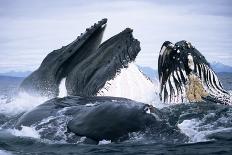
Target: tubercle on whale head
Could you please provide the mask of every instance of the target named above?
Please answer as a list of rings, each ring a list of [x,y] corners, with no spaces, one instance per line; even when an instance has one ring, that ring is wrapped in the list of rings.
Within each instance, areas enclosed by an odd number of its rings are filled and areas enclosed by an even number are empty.
[[[119,73],[122,68],[127,67],[130,62],[134,61],[136,57],[140,50],[140,44],[138,40],[134,38],[132,34],[133,30],[127,27],[125,30],[107,40],[99,46],[97,52],[83,61],[80,65],[76,66],[74,70],[67,76],[66,81],[66,87],[69,95],[93,96],[97,94],[100,89],[104,86],[107,81],[112,79]]]

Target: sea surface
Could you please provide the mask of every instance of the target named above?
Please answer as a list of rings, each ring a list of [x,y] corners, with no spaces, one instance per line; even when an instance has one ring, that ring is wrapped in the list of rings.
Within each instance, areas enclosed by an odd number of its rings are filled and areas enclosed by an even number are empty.
[[[34,97],[24,93],[18,93],[18,87],[23,78],[9,77],[0,76],[0,155],[44,155],[48,154],[55,155],[78,154],[82,155],[87,154],[120,154],[125,155],[129,154],[133,155],[137,154],[141,155],[146,154],[200,154],[204,155],[209,154],[232,154],[232,106],[227,106],[210,103],[189,104],[185,104],[169,106],[157,106],[164,116],[163,118],[166,123],[161,129],[151,133],[142,133],[138,132],[129,134],[129,139],[122,142],[112,142],[103,140],[97,145],[83,144],[84,137],[75,141],[75,138],[70,141],[67,138],[65,125],[66,121],[62,116],[57,119],[49,118],[42,123],[53,122],[50,120],[56,120],[45,128],[52,132],[47,136],[42,135],[46,129],[38,129],[37,126],[24,127],[20,130],[14,129],[14,124],[22,114],[41,104],[47,100],[47,98],[39,97]],[[225,89],[232,90],[232,73],[219,73],[219,78],[222,82]],[[68,135],[69,137],[74,135]]]

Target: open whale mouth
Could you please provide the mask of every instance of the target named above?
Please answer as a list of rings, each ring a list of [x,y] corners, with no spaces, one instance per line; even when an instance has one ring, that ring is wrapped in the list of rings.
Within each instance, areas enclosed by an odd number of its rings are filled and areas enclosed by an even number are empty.
[[[66,81],[66,87],[69,95],[91,96],[95,96],[103,88],[107,82],[115,77],[117,73],[119,73],[121,69],[127,67],[130,62],[134,61],[136,57],[140,50],[140,44],[138,40],[133,38],[132,29],[126,28],[125,30],[109,39],[100,45],[96,52],[86,59],[79,65],[74,68],[71,73],[67,76]]]
[[[59,93],[59,85],[62,79],[66,77],[73,69],[77,65],[95,52],[99,46],[101,42],[102,38],[106,25],[107,19],[103,19],[91,27],[86,29],[85,33],[81,34],[76,40],[66,46],[63,46],[61,49],[55,50],[48,54],[42,62],[39,68],[26,78],[23,81],[20,86],[20,90],[35,94],[35,95],[39,95],[51,97],[57,96]]]
[[[231,104],[230,96],[228,92],[224,90],[216,74],[212,69],[210,65],[202,54],[188,42],[184,41],[177,42],[175,45],[168,41],[163,43],[160,52],[158,62],[158,71],[160,83],[160,97],[163,102],[172,103],[193,102],[200,101],[205,99],[209,99],[224,104]]]
[[[68,95],[73,95],[92,96],[97,94],[100,89],[104,86],[107,81],[113,79],[118,72],[123,68],[127,67],[130,62],[134,61],[137,55],[140,50],[140,46],[139,41],[133,38],[132,31],[130,28],[128,28],[101,44],[102,39],[103,35],[106,25],[107,19],[103,19],[89,28],[87,28],[85,33],[81,34],[77,39],[68,45],[61,48],[62,49],[55,50],[46,56],[39,68],[30,75],[21,83],[20,88],[21,90],[30,92],[34,92],[38,94],[47,96],[51,97],[58,96],[59,92],[59,87],[62,79],[67,78],[65,83]]]

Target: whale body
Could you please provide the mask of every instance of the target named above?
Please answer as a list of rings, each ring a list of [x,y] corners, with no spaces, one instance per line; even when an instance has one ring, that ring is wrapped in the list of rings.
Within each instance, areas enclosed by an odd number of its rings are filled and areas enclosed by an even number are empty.
[[[76,134],[78,136],[84,136],[97,142],[103,140],[110,140],[112,141],[123,140],[128,137],[129,133],[140,131],[144,131],[148,128],[154,127],[156,128],[160,127],[157,122],[161,116],[158,110],[153,108],[149,105],[124,98],[110,97],[89,97],[70,96],[62,98],[56,98],[49,100],[42,104],[36,107],[30,111],[25,113],[20,117],[14,127],[19,129],[23,126],[34,126],[38,130],[46,128],[48,124],[52,124],[52,120],[53,121],[62,117],[68,118],[65,127],[67,124],[67,132],[71,132]],[[47,120],[48,118],[52,118],[48,121]],[[67,119],[61,119],[63,121]]]

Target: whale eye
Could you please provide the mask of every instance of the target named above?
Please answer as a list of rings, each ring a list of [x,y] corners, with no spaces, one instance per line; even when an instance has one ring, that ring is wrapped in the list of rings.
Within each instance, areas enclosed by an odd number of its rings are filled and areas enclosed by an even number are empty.
[[[150,109],[147,105],[144,109],[145,112],[149,114],[150,114]]]
[[[160,118],[157,116],[155,116],[155,114],[156,110],[154,106],[146,104],[144,109],[144,113],[145,112],[148,114],[150,114],[154,116],[158,119]]]

